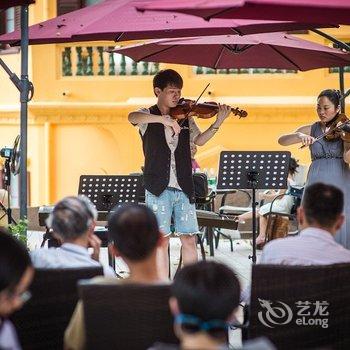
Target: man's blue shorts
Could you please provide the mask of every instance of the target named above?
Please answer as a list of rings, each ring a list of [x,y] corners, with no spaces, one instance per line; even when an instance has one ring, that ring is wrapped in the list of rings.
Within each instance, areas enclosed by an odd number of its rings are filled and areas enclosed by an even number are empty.
[[[167,236],[173,233],[171,226],[172,222],[171,219],[173,218],[173,226],[175,235],[186,235],[199,233],[198,223],[197,221],[195,205],[190,203],[188,198],[185,193],[178,189],[167,187],[158,197],[146,190],[146,205],[153,211],[157,218],[160,230]]]

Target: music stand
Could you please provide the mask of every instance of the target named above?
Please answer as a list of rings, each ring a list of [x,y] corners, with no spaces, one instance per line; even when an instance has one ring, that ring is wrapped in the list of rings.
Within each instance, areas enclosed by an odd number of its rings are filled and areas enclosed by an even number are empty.
[[[96,207],[97,211],[111,211],[114,207],[122,205],[124,203],[138,203],[141,186],[141,177],[136,175],[107,175],[81,175],[80,177],[78,194],[87,196]]]
[[[291,153],[287,151],[223,151],[220,155],[219,169],[217,189],[221,191],[231,191],[235,189],[252,189],[252,217],[253,253],[250,257],[255,265],[256,261],[256,204],[256,189],[283,189],[287,188],[287,183],[289,164]]]

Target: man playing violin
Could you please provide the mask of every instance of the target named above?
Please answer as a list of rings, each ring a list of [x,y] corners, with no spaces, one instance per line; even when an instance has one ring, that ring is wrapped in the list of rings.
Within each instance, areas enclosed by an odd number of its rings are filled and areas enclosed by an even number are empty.
[[[183,82],[182,78],[175,70],[167,69],[157,73],[153,80],[153,87],[158,103],[148,108],[144,108],[130,113],[128,119],[132,124],[138,126],[142,140],[145,159],[144,172],[144,181],[146,192],[146,205],[152,209],[156,215],[161,230],[167,238],[171,233],[171,221],[172,217],[176,236],[179,235],[182,245],[182,253],[184,264],[189,264],[198,260],[195,235],[199,230],[196,215],[194,189],[192,177],[190,141],[199,146],[203,145],[214,136],[223,122],[231,112],[231,107],[224,105],[219,105],[216,120],[207,130],[201,132],[191,116],[182,121],[180,126],[178,122],[170,116],[170,110],[177,106],[180,99]],[[162,275],[168,275],[168,249],[169,239],[159,251],[159,267]]]

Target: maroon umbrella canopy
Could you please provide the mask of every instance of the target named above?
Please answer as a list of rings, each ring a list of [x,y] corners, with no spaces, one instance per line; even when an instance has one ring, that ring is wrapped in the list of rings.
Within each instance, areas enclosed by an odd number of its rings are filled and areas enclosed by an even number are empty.
[[[95,5],[86,7],[38,24],[31,26],[29,30],[30,44],[39,44],[65,42],[86,41],[100,40],[123,41],[131,40],[196,36],[228,34],[238,34],[242,35],[266,32],[295,30],[329,26],[329,22],[325,25],[275,21],[218,19],[208,22],[201,18],[177,13],[157,12],[148,12],[142,13],[136,10],[134,0],[107,0]],[[20,38],[19,30],[0,37],[0,42],[13,44],[18,42]]]
[[[0,0],[0,10],[3,10],[12,7],[18,6],[27,5],[31,4],[35,2],[35,0]]]
[[[138,3],[137,8],[141,10],[150,10],[173,11],[199,16],[206,19],[215,18],[221,18],[279,20],[307,22],[325,23],[350,24],[350,1],[346,0],[215,0],[179,0],[175,1],[165,0],[157,0],[146,4]]]
[[[112,51],[131,57],[134,61],[145,61],[183,64],[209,67],[215,69],[244,68],[270,68],[299,70],[303,71],[317,68],[346,66],[350,64],[350,54],[289,35],[282,33],[261,34],[242,36],[228,35],[151,41],[147,43],[129,46]]]

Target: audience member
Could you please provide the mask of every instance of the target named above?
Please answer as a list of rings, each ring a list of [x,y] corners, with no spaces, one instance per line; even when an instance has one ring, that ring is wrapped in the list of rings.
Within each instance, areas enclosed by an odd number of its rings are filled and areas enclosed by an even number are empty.
[[[235,319],[235,311],[239,304],[240,288],[239,282],[233,271],[224,265],[216,262],[206,262],[202,261],[193,265],[185,266],[176,276],[172,288],[172,295],[169,302],[171,310],[174,316],[174,322],[175,332],[180,341],[180,346],[168,344],[156,344],[150,349],[155,350],[174,350],[178,349],[195,350],[222,350],[229,349],[228,340],[228,331],[230,323]],[[251,349],[274,349],[264,340],[257,340]]]
[[[301,205],[298,209],[298,221],[301,231],[298,236],[274,240],[267,244],[263,250],[260,263],[267,264],[308,265],[323,265],[350,262],[350,251],[335,241],[334,236],[343,224],[344,220],[343,207],[344,209],[344,194],[340,189],[332,185],[320,183],[314,183],[306,188]]]
[[[94,234],[94,229],[96,224],[97,214],[96,209],[86,196],[81,196],[77,197],[71,196],[63,199],[56,204],[48,219],[48,227],[52,228],[54,234],[62,244],[60,248],[38,249],[32,252],[31,257],[35,268],[71,268],[95,266],[100,266],[99,258],[101,242],[99,238]],[[104,265],[104,274],[110,276],[116,276],[114,271],[109,265]],[[87,250],[90,246],[94,250],[91,256]]]
[[[160,277],[157,268],[157,249],[163,244],[164,240],[163,236],[160,232],[156,218],[153,212],[146,206],[134,204],[130,204],[119,207],[110,216],[108,222],[109,235],[112,242],[111,250],[115,256],[120,257],[125,261],[128,266],[130,273],[130,277],[122,280],[99,277],[92,279],[91,283],[125,283],[160,284],[167,282]],[[77,306],[65,334],[65,345],[66,349],[85,349],[85,336],[83,306],[81,300]]]
[[[21,308],[24,303],[30,298],[30,294],[27,290],[32,280],[34,272],[30,257],[25,247],[2,228],[0,228],[0,349],[20,350],[21,349],[14,326],[8,318],[12,313]]]

